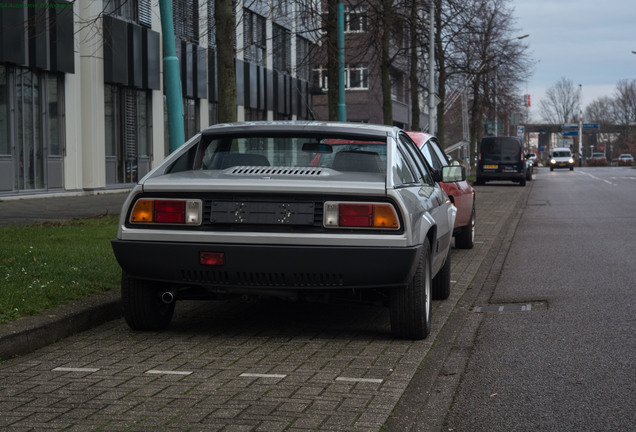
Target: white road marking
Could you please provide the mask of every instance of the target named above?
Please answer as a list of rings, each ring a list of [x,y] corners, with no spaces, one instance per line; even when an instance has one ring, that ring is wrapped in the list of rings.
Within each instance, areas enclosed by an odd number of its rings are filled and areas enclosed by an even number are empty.
[[[63,367],[58,367],[53,369],[53,371],[62,372],[96,372],[100,370],[100,368],[83,368]]]
[[[335,381],[354,382],[360,382],[377,383],[381,383],[384,381],[381,379],[361,378],[338,377],[337,377]]]
[[[269,374],[249,373],[243,373],[239,375],[242,377],[247,377],[266,378],[284,378],[288,375],[280,374]]]
[[[189,375],[193,373],[194,372],[188,371],[177,371],[157,370],[149,370],[144,373],[149,374],[153,374],[174,375]]]

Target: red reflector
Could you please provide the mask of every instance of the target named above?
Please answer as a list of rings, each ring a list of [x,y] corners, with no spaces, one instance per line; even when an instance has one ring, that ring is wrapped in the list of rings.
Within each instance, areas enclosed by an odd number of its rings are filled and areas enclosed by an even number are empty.
[[[339,207],[339,226],[364,227],[369,227],[373,226],[373,205],[369,204],[347,204],[341,203]]]
[[[224,253],[214,252],[200,252],[200,264],[205,265],[216,266],[220,266],[225,265],[225,258]]]
[[[158,223],[185,223],[185,201],[169,200],[156,200],[154,204],[154,221]]]

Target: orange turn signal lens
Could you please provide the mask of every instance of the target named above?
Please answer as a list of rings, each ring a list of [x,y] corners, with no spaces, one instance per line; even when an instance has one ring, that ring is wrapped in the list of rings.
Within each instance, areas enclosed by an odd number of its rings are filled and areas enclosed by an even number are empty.
[[[151,223],[155,220],[153,219],[154,213],[154,200],[141,199],[136,202],[130,217],[130,221],[133,223]]]
[[[130,215],[130,222],[134,224],[144,224],[148,223],[165,224],[201,225],[202,221],[202,201],[194,199],[144,199],[137,200]]]

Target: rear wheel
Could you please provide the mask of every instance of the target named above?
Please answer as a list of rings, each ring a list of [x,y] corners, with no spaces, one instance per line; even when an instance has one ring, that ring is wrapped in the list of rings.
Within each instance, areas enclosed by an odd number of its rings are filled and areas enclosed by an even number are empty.
[[[526,179],[524,175],[523,179],[522,177],[520,181],[520,186],[524,187],[525,185],[526,187]]]
[[[410,282],[407,286],[391,290],[390,301],[390,317],[392,334],[397,338],[404,339],[424,339],[430,333],[431,327],[432,301],[431,302],[432,292],[430,249],[429,242],[427,239],[423,246],[417,268]]]
[[[443,300],[447,299],[450,295],[451,277],[451,254],[449,249],[444,265],[437,275],[433,278],[432,285],[432,295],[433,299],[438,300]]]
[[[168,290],[168,285],[134,278],[122,272],[121,292],[122,296],[122,306],[124,318],[131,329],[149,331],[166,329],[172,318],[175,307],[175,301],[167,304],[161,300],[161,294]]]
[[[455,237],[455,247],[459,249],[471,249],[474,247],[475,229],[475,209],[473,206],[471,214],[471,218],[467,226],[463,227],[459,233]]]

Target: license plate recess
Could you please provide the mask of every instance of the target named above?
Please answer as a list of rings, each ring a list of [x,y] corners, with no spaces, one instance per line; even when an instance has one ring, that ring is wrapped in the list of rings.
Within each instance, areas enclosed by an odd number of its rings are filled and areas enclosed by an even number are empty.
[[[314,202],[293,202],[289,203],[271,202],[229,201],[213,201],[211,207],[211,212],[210,221],[214,224],[250,224],[273,225],[313,225],[314,221]]]

